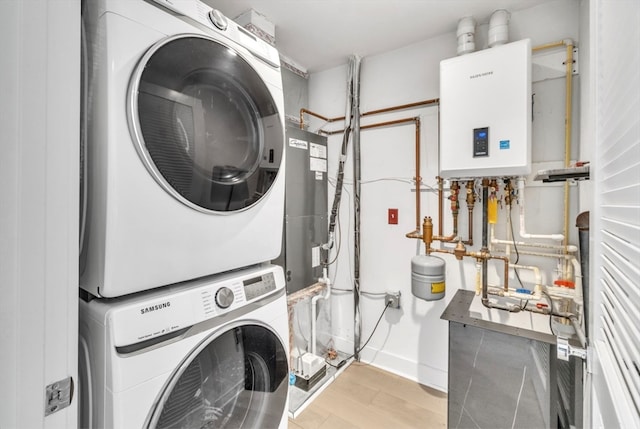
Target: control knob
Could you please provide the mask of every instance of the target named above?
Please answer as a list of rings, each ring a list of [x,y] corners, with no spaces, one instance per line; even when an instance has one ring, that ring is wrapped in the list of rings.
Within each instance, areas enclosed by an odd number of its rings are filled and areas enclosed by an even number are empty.
[[[209,13],[208,15],[209,19],[212,23],[214,26],[223,31],[227,29],[228,23],[227,18],[218,10],[216,9],[212,9]]]
[[[222,287],[216,292],[215,299],[216,303],[220,308],[225,309],[229,307],[234,301],[234,296],[233,292],[230,288],[226,287]]]

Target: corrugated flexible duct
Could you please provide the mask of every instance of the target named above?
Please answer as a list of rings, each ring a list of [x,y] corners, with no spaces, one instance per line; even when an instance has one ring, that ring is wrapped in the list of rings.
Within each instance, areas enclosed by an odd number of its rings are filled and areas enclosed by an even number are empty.
[[[357,361],[359,359],[361,332],[361,320],[359,300],[360,300],[360,206],[361,184],[360,131],[360,72],[361,58],[355,55],[350,58],[350,68],[352,68],[352,104],[351,113],[353,120],[352,126],[353,144],[353,169],[354,181],[353,179],[354,193],[354,356]]]

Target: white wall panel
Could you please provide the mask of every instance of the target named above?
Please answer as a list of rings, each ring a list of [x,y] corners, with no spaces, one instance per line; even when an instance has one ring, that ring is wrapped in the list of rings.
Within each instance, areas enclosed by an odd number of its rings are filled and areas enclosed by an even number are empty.
[[[0,67],[2,74],[0,81],[0,127],[3,131],[0,161],[0,299],[0,421],[1,428],[74,428],[77,424],[77,401],[75,396],[70,407],[45,417],[45,386],[71,376],[77,387],[78,201],[78,172],[80,76],[80,0],[48,1],[0,1]]]

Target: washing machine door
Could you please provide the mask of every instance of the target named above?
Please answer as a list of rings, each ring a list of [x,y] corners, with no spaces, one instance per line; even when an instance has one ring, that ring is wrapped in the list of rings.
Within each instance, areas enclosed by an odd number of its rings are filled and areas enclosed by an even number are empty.
[[[152,46],[140,60],[130,82],[128,107],[129,127],[137,150],[149,172],[168,193],[191,208],[206,212],[231,212],[245,209],[255,204],[267,194],[280,168],[284,138],[280,113],[269,89],[259,74],[240,53],[212,38],[200,35],[180,35],[164,39]]]
[[[285,348],[278,336],[268,328],[259,324],[243,324],[226,330],[218,335],[214,334],[201,343],[183,362],[167,383],[148,419],[147,428],[275,428],[279,426],[285,412],[288,390],[288,370]]]

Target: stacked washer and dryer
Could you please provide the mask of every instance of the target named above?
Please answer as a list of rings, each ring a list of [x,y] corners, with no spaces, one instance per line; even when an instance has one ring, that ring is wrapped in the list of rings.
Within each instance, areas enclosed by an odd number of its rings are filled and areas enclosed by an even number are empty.
[[[81,244],[80,357],[80,427],[100,428],[287,427],[288,323],[283,268],[267,263],[281,254],[284,196],[284,105],[278,51],[198,0],[88,0],[83,3],[84,102],[85,133]]]

